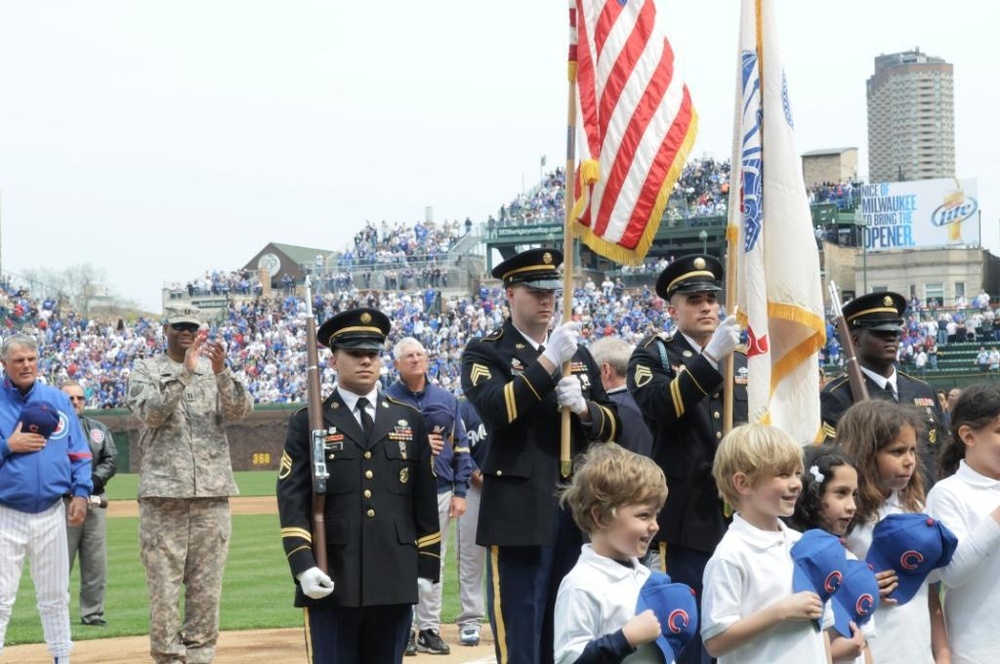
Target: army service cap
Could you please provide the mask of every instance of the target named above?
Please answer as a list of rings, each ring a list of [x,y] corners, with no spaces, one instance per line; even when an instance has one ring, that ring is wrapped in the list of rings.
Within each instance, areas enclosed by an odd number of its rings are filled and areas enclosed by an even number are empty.
[[[391,326],[389,318],[379,310],[370,308],[358,308],[336,314],[322,324],[317,333],[317,342],[334,350],[338,348],[349,350],[383,350]]]
[[[843,314],[845,321],[850,329],[865,329],[875,331],[881,331],[902,332],[904,321],[903,317],[907,304],[905,299],[901,294],[887,291],[862,295],[843,305]]]
[[[669,300],[674,293],[708,292],[722,292],[723,267],[721,261],[710,255],[688,255],[675,260],[662,271],[656,282],[656,293],[665,300]]]
[[[166,307],[164,311],[166,318],[166,323],[169,325],[184,323],[191,323],[197,325],[202,325],[201,314],[201,310],[193,306],[179,306],[177,307]]]
[[[563,261],[563,253],[554,249],[538,248],[524,251],[502,262],[494,267],[491,274],[494,278],[501,279],[506,287],[521,284],[537,289],[546,290],[557,290],[563,287],[562,275],[558,269]]]

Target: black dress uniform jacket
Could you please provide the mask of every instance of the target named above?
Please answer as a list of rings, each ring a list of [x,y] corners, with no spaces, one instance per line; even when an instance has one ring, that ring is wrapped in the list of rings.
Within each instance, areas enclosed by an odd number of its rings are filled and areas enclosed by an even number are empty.
[[[540,354],[507,319],[503,326],[482,339],[470,341],[462,357],[462,385],[464,393],[479,414],[489,433],[490,447],[482,469],[484,480],[476,544],[486,546],[547,546],[553,544],[557,499],[556,489],[560,479],[560,442],[561,416],[554,388],[558,381],[538,361]],[[572,373],[582,382],[583,397],[588,400],[591,423],[586,427],[576,415],[572,415],[571,452],[573,456],[585,451],[589,441],[611,441],[616,439],[620,424],[616,406],[607,395],[600,380],[600,372],[588,350],[579,347],[571,360]]]
[[[371,439],[366,441],[359,423],[336,390],[323,404],[329,479],[324,512],[330,576],[336,585],[333,594],[320,600],[309,599],[296,584],[295,606],[329,605],[351,607],[417,603],[417,577],[438,581],[440,572],[440,538],[436,488],[431,451],[420,412],[379,394]],[[307,408],[302,408],[291,416],[276,485],[283,546],[294,576],[315,565],[311,534],[312,495],[311,452]]]
[[[935,482],[937,475],[937,455],[941,444],[948,440],[948,434],[935,390],[928,383],[897,370],[898,403],[917,407],[924,414],[924,430],[918,440],[918,455],[924,474],[926,490]],[[826,442],[832,442],[835,437],[836,426],[841,416],[855,402],[846,373],[830,381],[821,392],[821,413]],[[891,400],[890,396],[883,390],[866,374],[862,373],[871,399]]]
[[[715,451],[723,436],[723,374],[678,332],[674,337],[664,334],[648,337],[639,343],[630,360],[626,377],[628,386],[654,436],[653,457],[666,475],[669,492],[666,503],[658,518],[660,529],[656,540],[706,553],[712,553],[726,530],[723,507],[712,472]],[[734,418],[736,425],[747,421],[747,382],[746,355],[735,352]]]

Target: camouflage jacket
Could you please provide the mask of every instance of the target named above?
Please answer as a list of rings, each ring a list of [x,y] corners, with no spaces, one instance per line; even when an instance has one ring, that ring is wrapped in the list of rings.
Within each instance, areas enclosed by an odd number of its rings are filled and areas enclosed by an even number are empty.
[[[229,444],[224,426],[245,418],[253,410],[253,401],[245,385],[227,368],[215,375],[207,358],[201,358],[194,372],[187,371],[183,365],[162,354],[136,363],[129,378],[127,405],[140,421],[139,447],[141,458],[138,497],[164,497],[181,498],[230,496],[238,494],[232,470]]]

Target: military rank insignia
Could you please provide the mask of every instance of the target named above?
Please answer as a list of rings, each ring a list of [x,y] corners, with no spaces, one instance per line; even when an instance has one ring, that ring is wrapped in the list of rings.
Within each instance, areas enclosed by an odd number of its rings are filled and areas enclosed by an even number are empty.
[[[399,473],[399,482],[402,484],[407,484],[409,477],[409,468],[402,468]]]
[[[283,451],[280,463],[278,477],[279,481],[285,479],[290,473],[292,469],[292,462],[291,458],[286,451]]]
[[[637,387],[642,387],[651,381],[652,377],[652,373],[650,368],[644,365],[637,365],[634,374],[634,380]]]
[[[737,371],[734,377],[734,383],[738,385],[747,385],[749,380],[749,373],[747,367],[740,367]]]
[[[477,363],[474,363],[470,373],[470,380],[473,386],[477,386],[482,380],[491,380],[491,373],[489,368],[485,365]]]

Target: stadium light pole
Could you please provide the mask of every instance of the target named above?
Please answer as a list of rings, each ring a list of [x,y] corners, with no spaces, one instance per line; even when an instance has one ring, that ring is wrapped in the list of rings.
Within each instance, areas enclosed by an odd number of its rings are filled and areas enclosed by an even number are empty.
[[[699,238],[702,242],[703,246],[703,254],[707,254],[707,242],[708,234],[704,229],[699,232]]]

